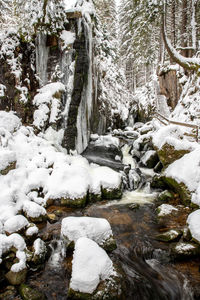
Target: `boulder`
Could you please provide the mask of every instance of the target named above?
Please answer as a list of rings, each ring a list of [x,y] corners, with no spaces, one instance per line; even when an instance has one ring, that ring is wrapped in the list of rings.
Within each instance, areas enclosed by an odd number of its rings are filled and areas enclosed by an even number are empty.
[[[47,249],[44,241],[43,241],[39,238],[35,240],[33,246],[33,250],[34,254],[33,255],[32,262],[36,265],[44,263],[44,262],[46,258],[47,253]]]
[[[113,235],[109,222],[105,219],[101,218],[83,217],[67,217],[62,220],[61,231],[61,235],[64,237],[67,248],[73,248],[75,243],[78,239],[82,237],[86,237],[92,240],[93,240],[106,250],[109,251],[116,249],[116,243],[113,237]]]
[[[85,207],[87,199],[87,195],[86,195],[81,198],[76,198],[74,199],[70,198],[66,198],[62,197],[60,201],[60,203],[61,205],[70,207],[79,208]]]
[[[84,237],[77,240],[73,256],[72,275],[69,288],[68,295],[69,299],[111,299],[121,299],[122,287],[122,279],[115,269],[112,262],[104,250],[100,247],[93,241]]]
[[[18,272],[14,272],[10,270],[5,276],[9,283],[13,285],[19,285],[25,282],[26,280],[27,270],[26,268]]]

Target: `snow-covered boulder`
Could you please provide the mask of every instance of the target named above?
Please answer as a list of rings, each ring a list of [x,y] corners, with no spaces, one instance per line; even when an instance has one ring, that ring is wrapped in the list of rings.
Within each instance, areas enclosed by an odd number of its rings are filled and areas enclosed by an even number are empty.
[[[160,219],[160,217],[164,217],[170,215],[174,212],[177,212],[178,210],[177,208],[171,205],[167,204],[164,204],[160,205],[157,209],[157,215]]]
[[[113,264],[111,260],[103,249],[96,243],[88,238],[83,237],[78,239],[75,245],[75,248],[73,256],[72,273],[68,295],[70,297],[78,299],[93,299],[91,294],[101,296],[101,299],[104,299],[104,294],[108,294],[111,298],[112,292],[112,288],[116,289],[115,285],[116,283],[114,280],[117,275],[114,269]],[[106,285],[103,289],[99,286],[100,282],[104,282]],[[116,295],[116,300],[118,297],[120,295]]]
[[[106,250],[112,251],[116,248],[116,244],[114,238],[113,240],[113,235],[110,224],[109,223],[106,219],[101,218],[83,217],[67,217],[62,220],[61,233],[61,234],[65,239],[68,245],[70,245],[72,241],[73,242],[75,243],[78,239],[82,237],[86,237],[93,240],[101,246]]]
[[[9,111],[11,112],[0,111],[0,128],[2,128],[11,133],[12,133],[17,129],[20,127],[21,123],[20,119],[13,113],[15,112]]]
[[[187,224],[191,234],[193,240],[199,243],[200,245],[200,209],[199,209],[195,211],[190,214],[187,219]]]
[[[183,129],[179,126],[173,125],[168,125],[170,126],[163,127],[156,132],[153,136],[153,144],[158,154],[160,160],[165,167],[170,165],[170,164],[184,156],[186,154],[192,151],[198,146],[194,143],[190,142],[184,137],[184,133]]]
[[[29,223],[27,219],[23,216],[21,215],[17,215],[8,219],[4,224],[4,229],[6,233],[11,234],[15,232],[16,233],[26,229],[28,227]]]
[[[31,222],[41,222],[45,220],[46,220],[46,209],[41,206],[38,204],[31,201],[25,201],[22,208],[25,215]]]
[[[196,205],[200,205],[200,191],[199,187],[200,179],[200,147],[190,153],[186,154],[181,158],[177,160],[168,167],[163,174],[162,179],[165,183],[177,193],[179,194],[181,199],[183,203],[187,205],[191,203],[191,201]]]

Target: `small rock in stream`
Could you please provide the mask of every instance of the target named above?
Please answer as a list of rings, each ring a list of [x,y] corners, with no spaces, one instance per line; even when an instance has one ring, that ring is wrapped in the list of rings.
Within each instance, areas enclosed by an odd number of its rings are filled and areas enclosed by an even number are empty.
[[[171,242],[176,240],[180,238],[182,234],[182,231],[174,229],[172,229],[170,230],[165,232],[157,235],[156,238],[157,240],[165,242]]]

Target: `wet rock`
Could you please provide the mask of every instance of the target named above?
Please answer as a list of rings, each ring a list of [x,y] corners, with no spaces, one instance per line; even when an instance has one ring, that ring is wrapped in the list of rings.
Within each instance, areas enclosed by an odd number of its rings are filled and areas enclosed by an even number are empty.
[[[142,156],[141,161],[144,166],[150,168],[154,168],[155,166],[159,161],[159,159],[156,151],[154,150],[150,150],[148,151]]]
[[[161,175],[155,175],[152,179],[151,183],[151,187],[153,188],[157,188],[163,190],[167,188],[168,188],[168,187],[164,180],[163,181],[163,176]]]
[[[141,180],[141,174],[140,169],[131,169],[129,172],[128,177],[130,190],[134,190],[138,188],[140,184]]]
[[[156,238],[157,240],[165,242],[171,242],[177,240],[181,237],[182,233],[182,231],[174,229],[172,229],[168,231],[157,235]]]
[[[129,204],[129,208],[132,210],[135,210],[140,208],[140,205],[135,203],[134,203],[130,205]]]
[[[17,291],[15,287],[13,286],[7,286],[5,291],[4,292],[0,294],[0,299],[3,300],[11,300],[15,299],[15,298],[17,295]]]
[[[27,269],[24,269],[18,272],[9,271],[5,276],[9,283],[13,285],[20,285],[20,284],[25,282],[26,281]]]
[[[25,284],[21,284],[19,288],[19,292],[21,297],[22,297],[23,300],[45,300],[46,298],[43,293],[42,293],[36,289],[34,287],[34,289],[29,286]]]
[[[56,223],[58,221],[59,217],[55,216],[57,215],[53,213],[49,214],[47,214],[47,220],[48,220],[50,224]]]
[[[183,233],[183,237],[184,241],[190,241],[192,238],[189,228],[186,226],[185,228],[184,226]]]
[[[162,161],[159,161],[154,168],[154,172],[159,173],[162,171],[163,167],[162,163],[160,162]]]
[[[122,186],[121,184],[119,188],[110,189],[112,188],[106,189],[107,188],[102,188],[102,198],[108,200],[121,199],[122,195]]]
[[[173,199],[174,198],[174,194],[168,190],[167,190],[163,191],[163,192],[159,194],[158,199],[158,200],[163,202],[167,202]]]
[[[171,254],[176,257],[175,258],[179,259],[183,259],[192,257],[197,256],[200,254],[200,245],[194,243],[184,242],[177,242],[179,243],[174,244],[171,249]]]

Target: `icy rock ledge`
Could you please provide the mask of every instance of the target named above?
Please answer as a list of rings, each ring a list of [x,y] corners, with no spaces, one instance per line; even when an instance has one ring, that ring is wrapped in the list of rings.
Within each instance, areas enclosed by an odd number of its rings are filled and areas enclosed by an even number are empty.
[[[69,248],[73,248],[77,240],[82,237],[86,237],[94,241],[99,245],[105,249],[107,251],[111,251],[115,249],[116,249],[116,243],[113,237],[113,235],[110,224],[109,223],[106,219],[101,218],[83,217],[67,217],[62,220],[61,233],[62,237],[64,238],[66,242],[66,246]]]
[[[116,272],[114,268],[113,264],[106,252],[93,241],[85,237],[81,237],[83,238],[78,239],[75,245],[72,264],[72,275],[71,279],[68,293],[68,297],[71,299],[118,299],[122,291],[120,281],[120,276]]]

